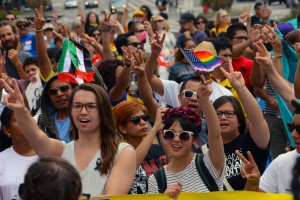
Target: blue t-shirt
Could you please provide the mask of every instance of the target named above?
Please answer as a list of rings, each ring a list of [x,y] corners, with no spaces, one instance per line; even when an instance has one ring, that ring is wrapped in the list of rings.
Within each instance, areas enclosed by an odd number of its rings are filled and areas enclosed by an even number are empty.
[[[61,120],[57,120],[57,113],[55,113],[54,116],[55,125],[56,125],[58,132],[60,140],[66,142],[64,143],[69,143],[70,141],[69,135],[70,119],[69,117],[65,119]]]
[[[31,55],[36,57],[37,56],[36,47],[35,34],[31,33],[28,33],[26,36],[22,37],[20,35],[20,40],[22,44],[23,48],[24,51],[30,53]]]

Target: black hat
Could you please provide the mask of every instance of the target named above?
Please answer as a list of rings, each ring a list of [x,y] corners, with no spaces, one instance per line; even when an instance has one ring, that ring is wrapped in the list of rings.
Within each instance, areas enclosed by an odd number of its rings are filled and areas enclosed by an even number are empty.
[[[178,22],[181,24],[183,24],[190,21],[194,21],[195,20],[195,16],[191,13],[188,12],[186,13],[181,14],[180,18]]]
[[[296,114],[300,114],[300,99],[293,99],[291,102],[292,105],[295,109],[294,113]]]

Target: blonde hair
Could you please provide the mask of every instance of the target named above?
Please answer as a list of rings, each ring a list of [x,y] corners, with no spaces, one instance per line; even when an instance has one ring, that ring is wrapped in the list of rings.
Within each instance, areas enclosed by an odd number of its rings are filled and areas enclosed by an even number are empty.
[[[220,23],[219,18],[222,12],[226,12],[228,15],[229,20],[228,24],[230,24],[231,20],[230,16],[226,10],[220,9],[221,10],[217,11],[214,17],[214,25],[215,27],[219,27],[220,25]]]

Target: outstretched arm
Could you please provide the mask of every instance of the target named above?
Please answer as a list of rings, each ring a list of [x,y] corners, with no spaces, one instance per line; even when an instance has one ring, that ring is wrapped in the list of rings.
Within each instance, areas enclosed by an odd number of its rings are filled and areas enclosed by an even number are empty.
[[[222,71],[225,77],[227,77],[230,82],[232,86],[237,92],[238,96],[239,96],[247,116],[249,121],[249,131],[252,138],[256,145],[262,149],[266,149],[268,147],[270,139],[270,134],[269,129],[261,111],[260,107],[256,101],[253,96],[246,87],[241,72],[235,72],[233,69],[231,60],[230,60],[229,64],[230,74],[221,67],[221,71]]]
[[[221,132],[218,118],[215,110],[209,98],[212,92],[211,81],[209,80],[205,81],[204,75],[200,75],[203,83],[199,83],[198,87],[197,92],[200,98],[200,100],[206,120],[208,133],[208,144],[210,148],[209,151],[209,155],[213,165],[218,173],[219,177],[220,176],[224,168],[225,161],[225,157],[222,137],[221,136]]]
[[[153,123],[156,117],[157,110],[159,107],[158,103],[157,102],[153,97],[152,89],[147,79],[147,77],[145,74],[145,64],[144,64],[141,52],[137,53],[139,54],[134,54],[135,60],[134,64],[133,65],[133,69],[134,71],[137,76],[138,89],[145,106],[147,109],[150,116],[150,119]]]
[[[42,78],[47,80],[47,79],[51,74],[52,69],[50,60],[47,54],[47,48],[44,40],[43,27],[46,21],[43,17],[43,7],[41,4],[39,12],[36,8],[35,10],[35,14],[36,16],[34,20],[33,25],[35,29],[36,35],[36,46],[38,62],[39,62],[40,73],[42,76]]]
[[[30,112],[25,106],[23,97],[20,91],[16,80],[13,78],[13,88],[8,85],[3,79],[0,79],[0,83],[6,90],[9,94],[6,100],[6,106],[13,110],[15,115],[16,121],[18,126],[22,128],[22,132],[26,138],[32,146],[36,153],[40,156],[61,156],[63,149],[63,143],[57,140],[49,138],[45,133],[41,131],[32,117]]]
[[[295,97],[299,99],[300,99],[300,80],[299,82],[300,78],[300,44],[298,41],[295,45],[295,47],[298,57],[298,63],[297,68],[294,79],[295,80],[294,83],[294,87]],[[298,30],[298,35],[300,35],[300,30]]]
[[[266,52],[267,52],[266,48],[264,46],[261,42],[259,42],[253,46],[257,49],[259,53],[257,57],[255,59],[260,63],[260,67],[264,70],[268,77],[268,78],[276,92],[284,99],[290,110],[294,111],[294,107],[291,104],[291,100],[295,98],[294,91],[290,84],[278,73],[273,64],[270,58]]]
[[[106,16],[106,13],[104,13],[104,19],[100,24],[101,35],[102,39],[103,53],[103,59],[106,59],[113,58],[113,54],[111,49],[110,46],[110,31],[111,27],[110,20],[111,15],[109,13],[109,16]]]
[[[157,67],[157,59],[161,51],[163,43],[165,37],[165,33],[162,39],[159,39],[159,37],[157,33],[156,34],[156,40],[153,40],[151,43],[151,52],[145,64],[145,69],[148,81],[154,92],[158,93],[159,95],[163,96],[164,92],[163,84],[161,80],[156,76],[154,74],[154,70],[156,65]]]
[[[116,102],[121,100],[122,97],[128,86],[128,84],[130,79],[131,69],[131,58],[133,58],[133,57],[130,51],[127,47],[122,47],[123,55],[123,61],[125,66],[123,68],[120,75],[119,79],[113,87],[109,92],[109,95],[112,100]]]

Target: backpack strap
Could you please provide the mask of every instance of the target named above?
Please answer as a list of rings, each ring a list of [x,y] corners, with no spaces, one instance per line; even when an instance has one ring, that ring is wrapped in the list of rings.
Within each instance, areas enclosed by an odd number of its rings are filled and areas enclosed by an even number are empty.
[[[165,173],[164,167],[159,168],[157,171],[156,170],[153,174],[156,179],[157,184],[159,193],[164,193],[167,188],[167,183]]]
[[[210,173],[205,165],[203,160],[204,156],[204,154],[198,154],[200,153],[196,154],[196,167],[198,172],[204,183],[208,189],[208,190],[212,192],[213,191],[219,191],[219,188],[216,183],[214,179]]]

